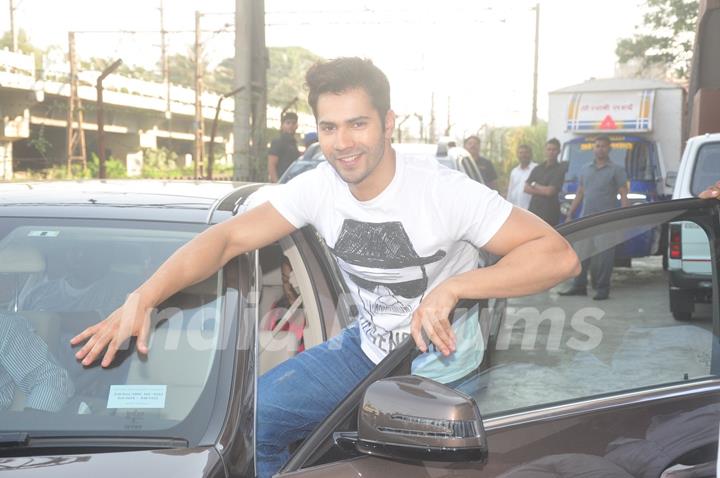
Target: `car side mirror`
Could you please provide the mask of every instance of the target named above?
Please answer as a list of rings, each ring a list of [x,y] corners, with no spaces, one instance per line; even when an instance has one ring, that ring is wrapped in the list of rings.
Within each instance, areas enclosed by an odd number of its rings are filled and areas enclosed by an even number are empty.
[[[673,171],[667,173],[665,184],[667,187],[674,188],[675,183],[677,178],[677,172]]]
[[[334,435],[335,443],[340,447],[347,450],[353,449],[364,454],[396,459],[447,462],[485,462],[488,454],[486,436],[477,404],[471,397],[427,378],[416,376],[401,376],[381,380],[370,385],[366,391],[358,417],[358,432],[339,432]]]

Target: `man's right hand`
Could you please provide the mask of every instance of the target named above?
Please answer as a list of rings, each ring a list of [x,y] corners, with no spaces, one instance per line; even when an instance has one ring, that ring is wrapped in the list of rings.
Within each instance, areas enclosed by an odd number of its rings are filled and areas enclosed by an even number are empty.
[[[148,341],[151,321],[150,317],[152,309],[141,303],[140,294],[132,293],[121,307],[117,309],[101,322],[89,327],[71,339],[70,343],[74,346],[86,341],[82,347],[75,355],[76,359],[81,360],[82,366],[89,366],[94,363],[107,347],[101,363],[102,367],[108,367],[112,362],[118,350],[127,345],[128,339],[133,336],[137,336],[137,352],[144,354],[148,354]]]

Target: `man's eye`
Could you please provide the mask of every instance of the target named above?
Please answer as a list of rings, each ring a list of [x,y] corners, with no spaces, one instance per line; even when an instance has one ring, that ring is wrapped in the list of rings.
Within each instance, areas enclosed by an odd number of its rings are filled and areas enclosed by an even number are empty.
[[[361,128],[365,126],[366,124],[366,122],[360,121],[356,122],[354,122],[353,125],[354,128]]]
[[[332,125],[325,125],[321,126],[320,130],[324,132],[330,132],[334,130],[336,128]]]

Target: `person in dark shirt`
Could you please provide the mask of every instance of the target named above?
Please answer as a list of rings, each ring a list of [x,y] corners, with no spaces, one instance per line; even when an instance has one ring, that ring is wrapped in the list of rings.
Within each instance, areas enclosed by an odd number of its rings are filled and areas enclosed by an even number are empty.
[[[279,177],[283,174],[290,164],[300,156],[296,140],[294,136],[298,126],[298,117],[296,113],[292,112],[287,112],[283,114],[281,121],[281,132],[280,136],[271,142],[268,158],[268,169],[269,181],[273,183],[277,182]]]
[[[475,135],[466,137],[463,144],[465,149],[470,153],[475,161],[478,168],[481,172],[485,184],[492,189],[497,190],[497,174],[491,161],[484,157],[480,156],[480,151],[481,141],[479,137]]]
[[[546,142],[545,149],[546,161],[532,170],[524,188],[524,192],[532,195],[529,211],[535,214],[552,226],[556,226],[560,221],[560,206],[558,194],[562,187],[567,166],[558,162],[558,157],[560,150],[560,143],[556,138],[552,138]]]

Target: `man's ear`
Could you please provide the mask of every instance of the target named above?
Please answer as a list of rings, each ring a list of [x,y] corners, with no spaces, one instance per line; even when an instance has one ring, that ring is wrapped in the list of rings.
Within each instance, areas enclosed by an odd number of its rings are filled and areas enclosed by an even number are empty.
[[[394,133],[395,125],[395,120],[396,116],[393,110],[388,110],[385,117],[385,128],[384,135],[386,139],[392,139]]]

